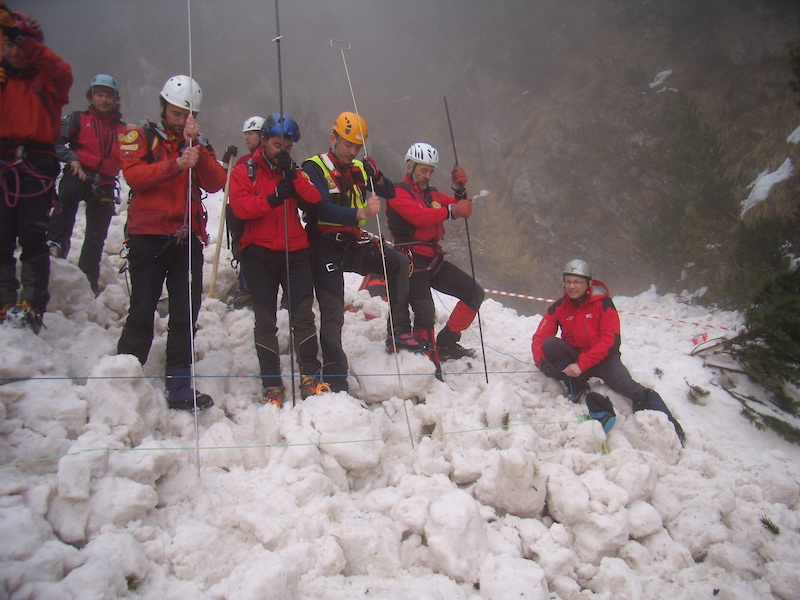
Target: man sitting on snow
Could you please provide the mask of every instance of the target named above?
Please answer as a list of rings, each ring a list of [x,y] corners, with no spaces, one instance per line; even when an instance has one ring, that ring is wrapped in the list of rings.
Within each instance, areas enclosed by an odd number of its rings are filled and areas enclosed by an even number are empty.
[[[620,325],[619,316],[604,282],[593,280],[590,266],[584,260],[572,259],[563,269],[564,296],[549,306],[532,338],[532,349],[535,365],[547,376],[565,383],[571,401],[578,403],[589,390],[588,379],[593,376],[602,379],[611,389],[632,401],[634,411],[649,409],[664,412],[672,423],[682,444],[686,437],[680,425],[674,418],[658,393],[635,382],[620,359]],[[555,337],[560,327],[561,337]]]

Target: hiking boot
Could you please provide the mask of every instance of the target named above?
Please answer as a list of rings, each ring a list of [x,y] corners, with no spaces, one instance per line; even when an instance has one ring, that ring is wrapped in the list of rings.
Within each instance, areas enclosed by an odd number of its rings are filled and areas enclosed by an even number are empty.
[[[567,381],[563,382],[565,386],[568,399],[575,404],[580,403],[584,396],[590,391],[590,387],[587,381],[581,381],[575,378],[567,378]]]
[[[62,247],[60,243],[54,240],[47,241],[47,244],[50,255],[55,258],[64,258],[64,253]]]
[[[251,305],[251,294],[248,288],[243,288],[238,291],[229,302],[229,306],[233,309],[240,309]]]
[[[318,395],[331,392],[332,391],[331,386],[324,382],[320,377],[302,375],[300,381],[300,387],[301,397],[304,399],[313,395]]]
[[[195,412],[195,406],[197,413],[208,409],[214,406],[213,399],[207,394],[198,392],[194,392],[194,398],[184,396],[177,399],[170,399],[169,394],[167,396],[168,408],[174,410],[181,410],[193,413]]]
[[[15,305],[6,305],[3,312],[3,321],[16,328],[30,328],[37,336],[43,326],[42,316],[25,301]]]
[[[475,351],[464,347],[457,343],[453,343],[446,346],[438,346],[438,357],[440,361],[453,360],[466,357],[471,358],[475,357]]]
[[[264,395],[261,401],[262,404],[271,404],[280,409],[283,405],[285,398],[285,389],[282,387],[273,387],[264,389]]]
[[[430,349],[427,342],[416,337],[410,333],[404,333],[398,332],[393,337],[387,336],[385,344],[387,353],[392,353],[396,350],[408,350],[414,352],[425,352]]]
[[[169,409],[182,410],[194,413],[211,408],[214,404],[213,400],[209,395],[195,391],[192,385],[193,381],[192,372],[190,367],[167,367],[165,371],[166,382],[165,383],[165,393]]]
[[[588,392],[586,395],[586,406],[590,416],[594,419],[600,422],[605,433],[608,434],[615,424],[616,418],[616,414],[614,410],[613,405],[608,397],[595,392]]]

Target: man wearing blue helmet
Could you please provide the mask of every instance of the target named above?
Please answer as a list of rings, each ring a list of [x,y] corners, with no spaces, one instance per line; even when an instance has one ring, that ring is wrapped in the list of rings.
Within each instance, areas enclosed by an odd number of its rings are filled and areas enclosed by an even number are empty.
[[[288,293],[290,324],[294,334],[294,345],[301,376],[300,390],[303,398],[331,390],[320,378],[321,364],[317,357],[318,346],[313,311],[313,281],[308,238],[298,215],[298,208],[307,211],[319,202],[320,194],[303,171],[297,168],[290,154],[293,144],[300,139],[299,127],[291,117],[275,113],[265,119],[262,129],[262,144],[246,163],[238,164],[231,173],[230,204],[236,217],[244,221],[244,228],[239,243],[243,272],[249,286],[255,318],[254,338],[263,388],[262,403],[282,406],[286,397],[280,370],[280,356],[277,335],[277,298],[279,285]]]
[[[87,110],[69,113],[62,119],[60,137],[55,149],[60,160],[65,163],[64,172],[59,187],[59,204],[52,212],[47,236],[51,254],[57,258],[67,258],[70,248],[71,237],[79,205],[82,200],[86,203],[86,230],[78,266],[85,273],[95,296],[99,293],[100,262],[111,219],[115,215],[116,178],[120,171],[119,146],[126,132],[126,125],[121,121],[119,88],[115,79],[108,74],[98,74],[92,78],[86,96],[90,104]]]

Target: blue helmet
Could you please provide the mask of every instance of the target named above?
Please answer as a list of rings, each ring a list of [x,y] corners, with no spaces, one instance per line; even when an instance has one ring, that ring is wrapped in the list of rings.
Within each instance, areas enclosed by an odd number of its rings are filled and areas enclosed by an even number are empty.
[[[262,127],[262,133],[265,137],[272,136],[283,137],[289,139],[293,142],[299,141],[300,137],[300,130],[298,124],[290,117],[276,112],[266,118]]]
[[[103,74],[96,74],[92,79],[89,87],[92,88],[96,86],[103,86],[108,87],[118,92],[119,90],[116,80],[111,75]]]

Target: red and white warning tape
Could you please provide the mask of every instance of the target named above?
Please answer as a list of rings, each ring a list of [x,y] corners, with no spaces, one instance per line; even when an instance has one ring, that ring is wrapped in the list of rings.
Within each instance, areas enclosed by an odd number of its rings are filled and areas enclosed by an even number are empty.
[[[619,311],[621,315],[624,314],[666,321],[712,329],[718,329],[726,331],[732,331],[732,329],[726,327],[707,324],[663,317],[655,315],[650,315]],[[544,298],[489,289],[483,289],[486,293],[545,302],[552,303],[556,300]],[[708,337],[705,333],[691,340],[696,344],[707,341]]]

